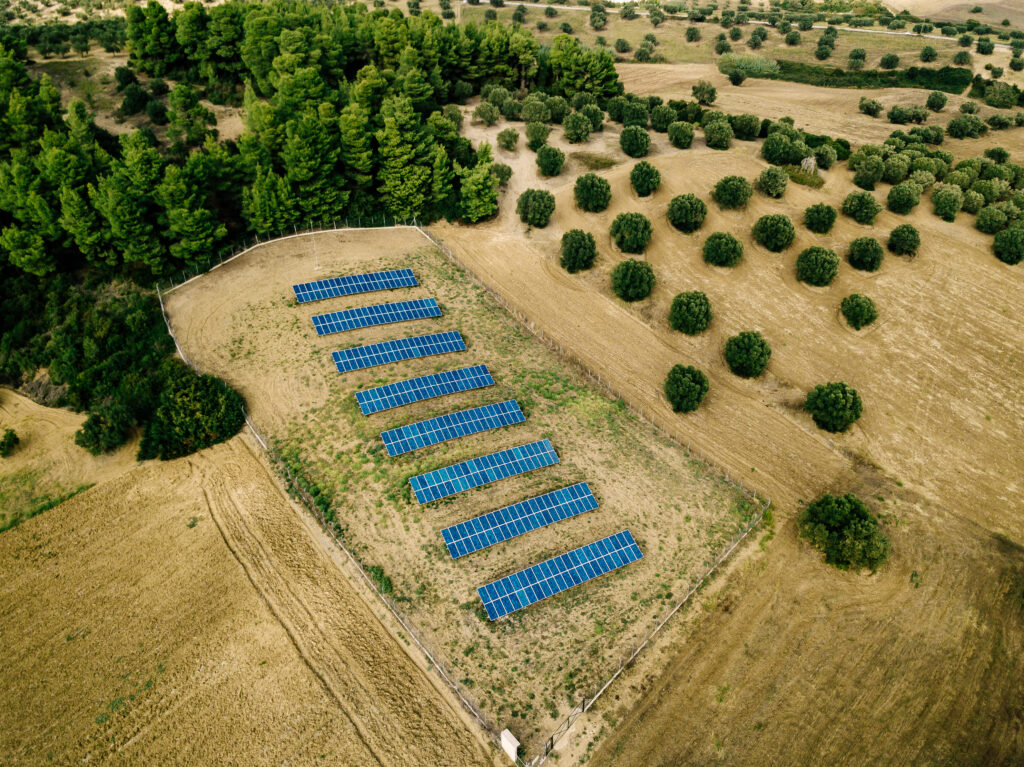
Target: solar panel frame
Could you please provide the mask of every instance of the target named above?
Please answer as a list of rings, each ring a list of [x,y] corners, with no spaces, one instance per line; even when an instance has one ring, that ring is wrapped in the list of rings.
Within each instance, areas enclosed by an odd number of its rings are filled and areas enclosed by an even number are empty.
[[[507,400],[499,403],[488,404],[435,417],[382,432],[381,437],[391,458],[416,450],[474,434],[520,423],[526,420],[516,400]]]
[[[468,460],[410,478],[410,484],[419,503],[424,504],[497,481],[558,463],[559,459],[549,440],[545,439]]]
[[[298,303],[306,303],[335,297],[387,290],[403,287],[414,287],[420,284],[410,268],[343,276],[292,285]]]
[[[513,504],[441,530],[441,534],[452,558],[456,559],[554,523],[598,508],[598,503],[586,482],[581,482]]]
[[[495,382],[486,365],[477,365],[418,377],[356,392],[356,401],[365,416],[416,402],[443,396],[454,393],[493,386]]]
[[[360,307],[312,316],[313,326],[318,336],[326,335],[369,327],[427,318],[441,317],[442,313],[434,297]]]
[[[457,330],[391,340],[332,352],[332,358],[339,372],[343,373],[406,360],[466,350],[465,342]]]
[[[550,597],[642,559],[643,555],[630,532],[626,529],[607,537],[544,561],[480,587],[477,590],[489,619],[493,621]]]

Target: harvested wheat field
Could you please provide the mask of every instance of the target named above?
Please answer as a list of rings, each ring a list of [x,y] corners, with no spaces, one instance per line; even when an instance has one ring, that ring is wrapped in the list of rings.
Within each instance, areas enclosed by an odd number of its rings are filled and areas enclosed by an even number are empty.
[[[321,534],[282,493],[250,437],[242,436],[177,462],[144,464],[89,490],[0,536],[0,640],[7,659],[0,670],[0,750],[7,764],[296,764],[420,765],[492,763],[488,751],[447,695],[439,692],[367,605]]]
[[[434,230],[472,272],[655,423],[772,498],[780,526],[766,560],[753,555],[736,581],[727,583],[718,614],[698,620],[662,678],[636,672],[630,692],[658,691],[633,711],[609,700],[573,740],[568,755],[585,757],[598,725],[623,722],[597,760],[603,764],[944,763],[949,755],[972,754],[964,763],[1017,763],[1024,758],[1020,680],[1024,611],[1020,481],[1024,435],[1024,359],[1015,340],[1024,285],[1021,271],[999,262],[969,216],[948,224],[933,216],[927,199],[906,217],[883,211],[871,228],[841,216],[829,235],[814,235],[801,225],[803,208],[823,200],[837,206],[854,187],[844,164],[827,172],[820,191],[790,183],[781,201],[756,194],[744,211],[722,211],[708,197],[715,180],[732,173],[752,179],[765,167],[755,143],[735,142],[729,152],[710,151],[698,137],[691,150],[675,150],[656,132],[649,161],[661,170],[662,188],[649,198],[639,199],[628,184],[632,161],[618,150],[614,125],[582,147],[552,141],[566,151],[593,151],[611,161],[612,205],[599,215],[577,210],[571,184],[585,169],[571,159],[560,177],[540,179],[529,151],[496,154],[516,169],[500,216],[475,229],[439,224]],[[813,550],[795,540],[794,515],[801,505],[826,491],[859,492],[888,520],[895,555],[875,577],[832,572]],[[907,221],[920,228],[923,244],[916,259],[887,255],[878,273],[857,272],[844,261],[831,287],[813,288],[795,280],[794,261],[799,250],[817,243],[844,255],[852,238],[872,234],[884,242],[892,228]],[[655,233],[644,255],[658,279],[650,299],[627,305],[612,295],[608,272],[622,258],[608,234],[613,217],[628,210],[647,214]],[[830,435],[816,428],[800,405],[814,384],[843,380],[860,390],[865,414],[846,434]],[[746,329],[762,331],[774,350],[766,375],[747,381],[729,374],[721,351],[727,337]],[[674,363],[693,364],[707,372],[712,387],[699,411],[674,416],[660,391],[664,376]],[[672,295],[695,288],[707,293],[716,316],[707,332],[694,338],[670,330],[666,319]],[[558,266],[558,238],[571,227],[593,232],[599,256],[592,270],[571,276]],[[556,212],[547,228],[528,232],[513,211],[513,200],[527,187],[551,189],[556,199]],[[788,213],[797,227],[796,243],[779,255],[753,242],[749,227],[764,213]],[[672,229],[664,215],[670,198],[690,191],[708,202],[707,221],[693,236]],[[699,253],[705,237],[716,230],[734,233],[744,244],[745,258],[732,270],[707,266]],[[867,294],[879,305],[879,321],[858,333],[845,326],[839,300],[853,292]]]
[[[722,476],[633,417],[621,404],[605,397],[524,330],[414,229],[341,232],[317,235],[315,248],[321,269],[315,270],[313,237],[288,238],[261,247],[164,296],[181,348],[202,369],[216,372],[245,394],[251,413],[295,470],[332,502],[344,541],[387,588],[498,731],[508,726],[534,753],[558,722],[583,696],[591,693],[678,598],[737,529],[757,512],[759,505]],[[494,623],[486,619],[476,588],[517,570],[628,528],[646,556],[635,564]],[[453,561],[442,541],[441,528],[583,480],[593,489],[601,508]],[[410,476],[540,439],[551,439],[560,463],[421,507],[409,495]],[[526,416],[525,423],[470,436],[390,459],[378,432],[441,414],[515,398]],[[498,381],[494,388],[465,392],[364,417],[356,408],[353,392],[381,383],[484,362]],[[330,351],[348,346],[454,329],[461,330],[469,348],[465,353],[420,359],[339,375],[331,361]],[[309,317],[324,311],[435,295],[445,316],[316,337]],[[323,276],[410,266],[421,283],[418,287],[297,306],[290,285]]]

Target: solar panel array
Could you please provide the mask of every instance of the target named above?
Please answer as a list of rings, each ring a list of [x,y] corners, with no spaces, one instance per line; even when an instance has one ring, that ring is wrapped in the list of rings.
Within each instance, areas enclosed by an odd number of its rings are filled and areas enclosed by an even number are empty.
[[[485,405],[440,416],[382,432],[381,436],[389,455],[393,457],[426,447],[473,434],[523,422],[525,417],[515,400],[509,400],[498,403]]]
[[[479,593],[489,618],[494,620],[638,560],[643,556],[629,531],[624,530],[616,534],[555,557],[478,588]]]
[[[312,316],[312,321],[317,334],[321,336],[366,327],[441,316],[441,311],[434,298],[428,298],[362,307]]]
[[[570,486],[523,501],[446,528],[440,531],[451,556],[455,559],[548,525],[598,508],[598,503],[586,482]]]
[[[299,303],[303,303],[341,296],[399,288],[417,286],[418,282],[410,268],[338,277],[293,285],[293,290]]]
[[[466,490],[557,463],[559,459],[549,440],[546,439],[469,460],[411,478],[410,483],[419,503],[423,504],[453,495]]]
[[[333,352],[332,357],[339,372],[346,372],[410,359],[466,350],[462,335],[457,331],[444,332],[371,344]]]
[[[368,415],[412,403],[454,393],[492,386],[495,382],[484,364],[423,376],[374,388],[356,393],[356,400],[364,415]]]

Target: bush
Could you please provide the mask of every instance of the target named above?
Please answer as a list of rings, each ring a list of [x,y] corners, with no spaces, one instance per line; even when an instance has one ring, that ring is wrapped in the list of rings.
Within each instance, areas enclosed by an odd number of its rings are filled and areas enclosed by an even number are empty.
[[[580,114],[587,118],[590,123],[591,131],[594,132],[603,130],[603,125],[605,113],[601,108],[594,104],[586,104],[578,110]]]
[[[563,123],[564,134],[567,141],[574,144],[583,143],[589,139],[592,128],[591,123],[581,112],[573,112],[565,117]]]
[[[574,187],[574,195],[577,206],[582,210],[589,212],[602,212],[608,207],[611,197],[611,187],[607,180],[593,173],[588,173],[578,178]]]
[[[555,208],[555,200],[552,194],[544,190],[528,189],[519,196],[516,210],[521,220],[529,226],[539,228],[546,227]]]
[[[867,225],[872,225],[877,214],[881,211],[881,207],[871,194],[864,192],[855,192],[850,194],[845,198],[841,208],[843,214],[852,218],[859,223]]]
[[[502,163],[494,163],[491,167],[491,173],[498,182],[500,186],[506,186],[512,175],[512,169],[509,165]]]
[[[528,123],[526,127],[526,135],[528,148],[535,152],[545,145],[551,129],[546,125],[542,123]]]
[[[500,148],[510,152],[515,150],[520,136],[519,132],[512,128],[507,128],[497,134],[497,142]]]
[[[0,439],[0,458],[5,458],[10,456],[13,452],[16,446],[20,443],[20,439],[14,429],[7,428]]]
[[[757,187],[760,192],[771,198],[781,198],[785,192],[789,177],[785,170],[775,167],[764,169],[757,180]]]
[[[845,432],[863,413],[863,404],[857,391],[843,382],[835,382],[816,386],[808,395],[803,408],[809,412],[818,427],[833,433]]]
[[[920,201],[920,189],[917,184],[911,181],[906,181],[892,187],[889,192],[887,198],[887,206],[889,210],[895,213],[904,215],[910,212]]]
[[[932,91],[929,95],[926,101],[926,106],[930,111],[939,112],[946,106],[948,100],[946,95],[944,93],[937,91]]]
[[[769,214],[761,217],[755,224],[752,231],[756,241],[764,247],[773,252],[780,252],[791,245],[795,237],[795,230],[791,221],[788,217],[782,214]]]
[[[473,119],[489,127],[495,124],[501,116],[499,108],[488,101],[483,101],[474,110],[473,115]]]
[[[157,406],[152,419],[146,426],[139,450],[139,459],[159,458],[167,460],[184,456],[226,440],[238,433],[245,423],[244,401],[241,395],[216,376],[198,374],[179,360],[171,359],[163,364],[164,382],[157,400]]]
[[[672,301],[668,319],[670,326],[675,330],[690,335],[696,335],[706,330],[713,318],[713,314],[710,302],[705,294],[699,290],[677,294]]]
[[[829,285],[838,273],[839,258],[833,251],[817,246],[812,246],[802,251],[797,257],[796,266],[797,278],[801,281],[814,286],[823,287]]]
[[[747,179],[740,176],[726,176],[717,182],[712,193],[712,197],[722,209],[740,209],[746,206],[753,192],[753,188]]]
[[[565,156],[563,152],[555,147],[544,145],[537,152],[536,163],[541,174],[548,177],[558,176],[561,171],[565,160]]]
[[[1024,229],[1016,226],[999,232],[995,235],[993,247],[996,256],[1005,263],[1011,265],[1019,264],[1024,258]]]
[[[849,325],[856,330],[868,325],[877,320],[877,311],[873,301],[869,298],[860,294],[851,294],[843,299],[841,303],[841,311]]]
[[[953,55],[952,62],[958,66],[970,66],[973,60],[973,59],[970,53],[966,51],[960,51]]]
[[[740,86],[747,78],[743,71],[738,69],[730,72],[728,78],[731,84],[735,86]]]
[[[709,106],[713,104],[717,98],[717,89],[709,82],[705,80],[701,80],[691,88],[692,94],[697,103],[703,106]]]
[[[701,227],[707,214],[707,205],[693,194],[684,194],[673,198],[670,202],[667,213],[670,223],[684,233],[693,233]]]
[[[823,170],[827,170],[832,167],[837,160],[838,154],[836,150],[831,146],[826,143],[814,149],[814,155],[818,168]]]
[[[891,70],[896,68],[899,64],[899,56],[891,53],[883,56],[880,62],[880,67],[883,69]]]
[[[701,38],[701,33],[699,27],[691,26],[687,28],[685,35],[686,42],[698,42]]]
[[[994,44],[989,38],[979,38],[976,45],[976,51],[982,55],[991,55],[994,50]]]
[[[625,104],[622,111],[622,122],[625,127],[636,126],[646,129],[649,123],[649,114],[646,101],[630,101]]]
[[[874,572],[885,562],[889,554],[891,545],[889,540],[882,531],[875,515],[854,495],[834,496],[826,494],[812,503],[801,513],[798,523],[801,536],[824,553],[826,562],[841,569],[858,569],[865,567]]]
[[[703,372],[694,367],[677,364],[670,371],[665,381],[664,390],[667,398],[675,412],[691,412],[697,409],[709,390],[709,381]]]
[[[862,237],[854,240],[850,245],[848,255],[849,263],[855,268],[862,271],[874,272],[879,268],[882,262],[884,253],[882,246],[874,237]]]
[[[636,158],[646,156],[650,147],[650,137],[646,130],[639,126],[629,126],[624,128],[620,136],[620,147],[628,156]]]
[[[862,97],[859,102],[859,111],[872,117],[878,117],[884,107],[880,102],[874,99],[870,99],[866,97]]]
[[[648,196],[654,192],[660,187],[661,179],[660,172],[652,165],[644,160],[634,166],[630,174],[630,180],[633,187],[638,196],[643,197]]]
[[[731,126],[727,120],[715,120],[704,126],[705,143],[708,147],[713,149],[724,150],[729,148],[734,134]]]
[[[595,239],[591,233],[578,229],[573,229],[563,234],[561,242],[561,256],[560,263],[568,272],[572,273],[591,268],[597,255]]]
[[[647,298],[650,294],[655,282],[655,278],[652,267],[648,263],[634,259],[628,259],[621,262],[612,270],[611,275],[612,288],[618,297],[627,302],[633,302]]]
[[[935,214],[944,220],[950,222],[955,221],[957,215],[963,206],[964,198],[962,190],[958,187],[951,184],[941,184],[934,189],[931,196]]]
[[[983,208],[978,214],[975,223],[975,227],[984,233],[993,235],[1007,227],[1008,223],[1008,219],[1005,213],[994,205],[990,205]]]
[[[927,45],[922,48],[920,55],[921,60],[925,62],[933,62],[938,58],[938,54],[936,50],[933,46]]]
[[[804,212],[804,225],[811,231],[820,234],[828,233],[832,228],[837,217],[837,213],[836,209],[829,205],[824,203],[817,203],[806,208]]]
[[[704,261],[715,266],[728,267],[733,267],[740,261],[743,255],[743,245],[736,237],[729,233],[717,232],[710,235],[705,242],[702,250]]]
[[[794,30],[786,34],[784,40],[787,45],[792,46],[796,46],[800,44],[801,40],[801,36],[799,32]]]
[[[670,143],[675,147],[681,149],[686,149],[691,146],[694,136],[694,129],[691,123],[680,121],[670,123],[667,130]]]
[[[908,224],[897,226],[891,233],[887,245],[888,249],[892,252],[898,255],[915,255],[920,245],[920,236],[916,228]]]
[[[866,190],[874,190],[876,182],[880,181],[884,172],[884,162],[880,157],[874,156],[869,156],[862,159],[857,165],[853,180],[854,184]]]
[[[950,137],[959,139],[966,138],[977,138],[987,133],[988,127],[983,121],[974,115],[965,113],[950,120],[946,127],[946,132]]]
[[[651,126],[653,130],[664,133],[668,130],[669,125],[677,120],[677,115],[676,110],[665,104],[654,107],[651,111],[650,116]]]
[[[650,220],[640,213],[621,213],[616,217],[611,226],[610,233],[617,246],[626,253],[642,253],[650,242],[653,230]]]
[[[771,348],[760,332],[752,331],[744,331],[728,339],[726,343],[724,352],[726,361],[730,369],[735,375],[746,378],[753,378],[761,375],[765,369],[771,357]]]
[[[968,190],[963,193],[963,201],[962,210],[972,214],[978,213],[985,204],[985,199],[982,194],[974,190]]]

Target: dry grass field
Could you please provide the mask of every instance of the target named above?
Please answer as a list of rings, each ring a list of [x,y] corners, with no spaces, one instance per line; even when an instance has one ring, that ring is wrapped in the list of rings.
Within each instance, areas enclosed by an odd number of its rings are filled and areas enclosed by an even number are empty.
[[[493,764],[490,748],[478,740],[461,711],[404,650],[353,585],[331,545],[282,492],[251,438],[243,436],[177,462],[146,462],[103,482],[105,467],[85,477],[99,484],[57,507],[0,535],[0,642],[6,659],[0,668],[0,753],[4,764],[30,765],[83,763],[187,765],[313,763],[375,765]],[[80,418],[50,429],[48,445],[60,456]],[[46,439],[23,401],[18,422],[31,437],[25,451]],[[51,423],[71,414],[46,410]],[[4,414],[11,413],[10,395],[4,391]]]
[[[847,753],[846,763],[938,763],[970,741],[970,763],[1013,763],[1024,757],[1020,700],[1009,680],[1021,678],[1022,588],[1024,521],[1019,512],[1024,362],[1015,342],[1016,308],[1024,296],[1021,270],[999,263],[967,214],[951,225],[933,216],[927,199],[906,218],[884,211],[870,228],[841,217],[829,235],[813,235],[800,224],[803,208],[822,199],[837,206],[854,185],[844,165],[830,170],[820,191],[792,184],[778,202],[756,194],[746,211],[721,211],[708,197],[714,181],[731,173],[753,178],[765,167],[755,143],[736,142],[730,152],[709,151],[698,137],[691,150],[674,150],[658,133],[649,160],[661,170],[663,187],[650,198],[640,200],[629,187],[630,160],[617,147],[617,127],[611,126],[581,147],[553,141],[567,152],[588,152],[608,159],[613,203],[603,214],[580,213],[572,201],[572,182],[586,167],[573,158],[555,179],[541,179],[526,148],[496,155],[516,169],[501,213],[494,221],[472,228],[438,224],[436,230],[468,268],[662,427],[771,496],[782,519],[768,562],[756,562],[728,589],[722,614],[701,620],[671,665],[677,670],[663,679],[636,673],[633,688],[659,690],[628,718],[597,761],[610,764],[782,764],[835,761]],[[888,520],[895,552],[892,563],[876,578],[829,572],[811,549],[795,540],[794,512],[823,491],[852,490],[869,499]],[[864,274],[843,263],[832,287],[811,288],[794,279],[794,255],[815,243],[844,254],[850,239],[872,233],[884,242],[890,230],[906,220],[921,229],[923,246],[913,260],[888,254],[879,273]],[[651,298],[630,306],[611,294],[608,272],[621,258],[607,232],[615,214],[643,211],[654,223],[654,237],[644,256],[659,280]],[[861,391],[866,413],[846,435],[827,435],[799,410],[804,396],[816,383],[843,379]],[[752,382],[731,376],[721,356],[724,339],[745,328],[762,331],[775,350],[766,375]],[[711,379],[711,391],[696,414],[672,415],[660,390],[666,371],[676,362],[698,365]],[[707,292],[716,315],[709,331],[695,339],[670,331],[666,318],[672,295],[692,288]],[[558,238],[571,227],[591,231],[598,240],[599,259],[592,271],[570,276],[557,265]],[[782,254],[770,254],[751,240],[750,226],[769,211],[789,214],[797,225],[797,242]],[[515,197],[526,187],[551,189],[557,210],[547,229],[527,231],[513,211]],[[690,191],[709,202],[707,222],[694,236],[675,231],[664,217],[669,199]],[[745,243],[745,259],[731,271],[706,266],[699,254],[704,238],[713,231],[731,231]],[[879,305],[880,320],[859,334],[846,327],[837,308],[843,295],[864,292]],[[978,154],[988,142],[949,142],[961,156]],[[818,129],[856,139],[857,123],[832,132],[824,109]],[[609,702],[605,718],[622,721],[627,707]],[[581,736],[569,754],[585,754],[589,741]],[[679,736],[679,721],[693,722],[692,736]],[[851,741],[871,742],[850,756]],[[474,141],[486,132],[473,125]],[[784,684],[792,695],[772,691]]]

